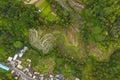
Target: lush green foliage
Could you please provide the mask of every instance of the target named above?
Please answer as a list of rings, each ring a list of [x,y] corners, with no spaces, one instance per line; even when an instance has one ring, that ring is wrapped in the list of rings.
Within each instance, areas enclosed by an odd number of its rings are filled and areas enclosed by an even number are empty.
[[[116,46],[115,44],[118,44],[120,43],[120,23],[119,25],[120,19],[119,21],[120,13],[120,5],[119,1],[112,0],[106,1],[108,0],[82,0],[85,5],[85,9],[81,12],[81,16],[83,21],[82,34],[85,37],[83,37],[87,45],[87,46],[96,45],[102,45],[102,46],[98,48],[103,48],[107,51],[106,52],[105,54],[109,55],[109,50],[111,49],[107,48],[113,44]],[[81,78],[84,80],[118,80],[120,79],[119,75],[120,67],[119,67],[120,65],[118,61],[119,61],[119,50],[118,50],[112,54],[109,61],[107,62],[99,62],[94,59],[90,61],[86,61],[86,67],[88,70],[87,78]],[[92,63],[92,67],[87,67],[87,65],[91,65]],[[112,47],[113,50],[117,49],[114,47]],[[95,53],[98,55],[100,55],[100,54]],[[88,52],[89,54],[89,50],[90,50],[89,48]],[[91,58],[86,58],[89,59]],[[118,46],[120,45],[116,45]],[[99,53],[99,51],[97,52]]]
[[[4,0],[1,0],[0,3],[0,45],[1,45],[0,47],[4,49],[6,49],[4,50],[9,52],[7,53],[15,53],[16,48],[17,49],[20,49],[22,46],[22,44],[28,43],[28,29],[30,28],[37,27],[39,19],[40,18],[36,17],[36,13],[35,12],[36,8],[35,7],[30,5],[26,6],[21,2],[16,1],[12,0],[8,1]]]
[[[1,69],[0,70],[0,80],[7,80],[5,79],[10,80],[12,80],[12,76],[10,72],[6,72]]]
[[[27,45],[30,48],[26,55],[23,58],[23,62],[25,58],[26,59],[30,58],[32,61],[32,67],[40,72],[46,72],[50,70],[49,64],[50,64],[49,60],[54,64],[50,66],[52,67],[52,71],[56,73],[59,72],[65,75],[65,77],[76,76],[83,80],[119,80],[120,78],[120,62],[119,64],[120,58],[120,50],[118,50],[112,54],[109,61],[107,62],[99,62],[94,59],[90,57],[85,53],[87,56],[82,59],[80,58],[80,54],[79,52],[76,56],[76,51],[67,45],[66,46],[65,38],[59,35],[57,39],[56,45],[52,51],[48,54],[43,55],[42,52],[35,49],[29,45],[28,36],[29,35],[28,30],[31,28],[38,28],[39,30],[38,26],[43,26],[47,27],[47,30],[53,26],[57,28],[60,27],[67,27],[71,26],[71,13],[63,8],[56,0],[46,0],[48,3],[49,7],[47,7],[45,11],[40,14],[38,13],[38,9],[32,5],[25,5],[22,1],[14,0],[1,0],[0,3],[0,62],[6,62],[8,56],[12,56],[13,55],[23,47],[23,45]],[[93,44],[97,44],[105,46],[109,46],[111,43],[114,44],[120,43],[119,41],[120,37],[120,5],[119,7],[120,2],[119,1],[111,0],[82,0],[85,5],[85,9],[81,12],[81,16],[83,21],[83,26],[81,31],[84,39],[82,40],[85,40],[85,44],[91,45]],[[9,80],[9,76],[11,79],[11,76],[8,71],[8,73],[0,70],[0,78],[4,80],[5,79]],[[48,13],[52,11],[55,12],[57,16],[58,19],[55,19],[51,20],[49,15],[48,17]],[[53,8],[50,6],[54,5],[55,7]],[[43,64],[44,65],[39,65],[39,63]],[[6,74],[2,76],[1,77],[2,74]],[[39,62],[42,61],[44,62]],[[46,66],[48,67],[43,67]]]
[[[101,42],[106,44],[104,45],[111,43],[109,42],[114,41],[119,40],[120,36],[120,23],[119,25],[120,19],[119,21],[120,13],[120,8],[119,3],[120,5],[119,1],[112,0],[106,1],[108,0],[88,0],[90,1],[86,0],[83,0],[83,1],[85,4],[85,8],[82,12],[82,17],[84,25],[84,26],[83,30],[85,31],[84,34],[85,37],[88,42],[92,42],[91,41],[95,43],[96,42]],[[95,29],[97,30],[94,30],[96,26],[97,27],[99,27]],[[95,32],[99,31],[98,32],[98,33]]]
[[[120,62],[119,64],[120,58],[120,50],[117,50],[111,55],[110,60],[109,62],[94,62],[94,66],[95,66],[93,69],[93,74],[92,74],[94,78],[94,80],[119,80],[120,78],[120,73],[119,75],[120,71]]]
[[[53,0],[46,0],[52,5],[50,6],[54,5],[56,7],[52,9],[56,12],[57,15],[60,19],[54,22],[51,23],[56,24],[64,28],[70,27],[71,23],[71,13],[70,15],[69,11],[65,10],[58,2],[59,1]]]
[[[32,27],[36,28],[38,24],[39,20],[39,17],[35,16],[37,15],[35,12],[36,8],[33,6],[29,5],[27,6],[25,5],[21,2],[14,0],[1,0],[0,3],[0,62],[6,62],[8,57],[13,55],[26,44],[26,45],[30,44],[28,42],[28,29],[30,28],[34,28]],[[7,72],[4,72],[2,75],[2,72],[0,72],[2,76],[0,76],[2,79],[3,80],[4,80],[4,78],[8,80],[12,80],[10,79],[12,78],[8,79],[10,78],[7,79],[7,76],[6,75],[9,75]],[[9,77],[11,76],[8,76]]]

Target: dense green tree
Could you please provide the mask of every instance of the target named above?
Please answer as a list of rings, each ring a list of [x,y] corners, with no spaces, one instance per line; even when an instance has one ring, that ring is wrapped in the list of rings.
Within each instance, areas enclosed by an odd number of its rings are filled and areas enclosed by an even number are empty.
[[[108,43],[112,41],[112,42],[118,40],[119,40],[120,36],[120,26],[119,28],[120,24],[119,25],[120,19],[119,20],[120,15],[120,6],[119,6],[120,4],[118,0],[117,1],[113,0],[88,0],[90,1],[86,0],[82,0],[85,5],[85,9],[81,12],[83,13],[81,13],[84,25],[83,29],[85,33],[84,34],[86,39],[88,39],[87,42],[90,38],[90,40],[95,40],[91,38],[96,37],[98,37],[95,39],[97,40],[92,42],[95,42],[104,41],[104,43]],[[94,27],[96,27],[97,26],[102,29],[101,34],[99,34],[99,36],[95,34],[96,35],[92,35],[92,33],[94,33],[95,29],[94,32],[92,29],[94,29]],[[96,30],[96,31],[100,31],[98,30]],[[100,40],[99,38],[100,36]],[[105,37],[102,37],[103,36]]]
[[[16,48],[21,48],[23,46],[22,42],[18,41],[17,41],[13,43],[13,46]]]
[[[92,73],[94,80],[119,80],[120,78],[120,73],[119,75],[120,67],[120,62],[119,64],[120,58],[119,59],[120,55],[120,50],[119,49],[115,51],[111,56],[109,61],[107,62],[98,62],[94,61],[93,65],[94,63],[94,68],[92,69]]]

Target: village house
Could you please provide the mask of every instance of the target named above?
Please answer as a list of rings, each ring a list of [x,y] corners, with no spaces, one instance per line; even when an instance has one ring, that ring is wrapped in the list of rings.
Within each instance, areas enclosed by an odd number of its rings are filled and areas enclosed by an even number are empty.
[[[75,80],[81,80],[79,78],[75,78]]]
[[[21,58],[28,49],[26,46],[18,53],[18,54],[20,58]]]
[[[42,80],[44,80],[44,75],[42,74],[41,73],[39,79]]]
[[[53,75],[48,76],[50,77],[50,80],[54,80]]]
[[[31,67],[31,59],[27,59],[26,61],[26,65],[27,67],[26,68],[21,65],[22,61],[18,60],[22,57],[23,57],[23,56],[28,49],[26,46],[21,50],[19,50],[21,51],[13,56],[15,57],[8,57],[9,65],[10,63],[11,67],[13,67],[23,72],[24,74],[25,75],[26,75],[32,79],[35,80],[43,80],[48,79],[43,75],[45,74],[41,74],[38,72],[34,72],[34,71]],[[55,78],[54,76],[50,74],[49,76],[49,80],[64,80],[65,79],[63,75],[61,74],[57,74]],[[17,73],[16,70],[12,70],[11,72],[13,75],[15,80],[19,80],[17,79],[22,78],[22,80],[27,80],[25,77],[21,76],[19,76],[21,75]],[[80,79],[76,79],[74,80],[78,80]],[[2,67],[5,68],[7,67]]]
[[[12,57],[8,57],[8,60],[9,62],[12,61],[13,58]]]

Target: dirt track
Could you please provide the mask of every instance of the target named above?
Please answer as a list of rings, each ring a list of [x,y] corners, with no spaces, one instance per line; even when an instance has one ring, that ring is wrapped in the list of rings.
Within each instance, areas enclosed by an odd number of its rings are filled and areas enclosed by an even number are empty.
[[[38,0],[35,4],[36,8],[38,6],[46,0]]]
[[[80,10],[84,9],[84,6],[80,3],[75,0],[69,0],[69,4],[73,7],[74,7],[74,9],[82,11]]]
[[[39,0],[29,0],[31,1],[26,1],[23,3],[28,4],[33,4]]]

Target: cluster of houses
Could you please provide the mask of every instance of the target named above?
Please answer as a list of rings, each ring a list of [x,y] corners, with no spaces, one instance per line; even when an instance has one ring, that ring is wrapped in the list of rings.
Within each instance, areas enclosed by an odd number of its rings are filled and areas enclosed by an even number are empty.
[[[23,56],[28,49],[26,46],[21,50],[20,49],[20,53],[19,51],[18,53],[13,56],[15,57],[8,57],[8,62],[9,60],[8,64],[11,65],[9,67],[5,66],[2,64],[0,64],[0,68],[5,69],[3,70],[9,71],[11,68],[11,73],[12,73],[15,80],[67,80],[69,79],[65,79],[64,75],[63,75],[59,73],[54,76],[51,74],[46,75],[42,74],[38,73],[40,72],[35,72],[31,67],[31,59],[28,59],[24,62],[26,62],[26,67],[23,67],[22,65],[22,61],[20,61],[20,58],[23,57]],[[78,78],[74,78],[74,80],[81,80]]]
[[[26,46],[21,50],[19,50],[21,51],[13,56],[15,57],[10,57],[9,56],[8,61],[13,61],[11,60],[15,61],[19,58],[21,58],[28,49]]]
[[[54,76],[50,74],[46,76],[46,75],[38,73],[40,72],[35,72],[31,67],[31,59],[28,59],[25,61],[27,65],[26,64],[27,68],[26,68],[21,65],[22,63],[22,61],[20,61],[20,57],[21,59],[25,53],[28,49],[26,46],[21,50],[19,50],[21,51],[13,56],[15,57],[10,57],[8,58],[9,64],[13,67],[14,67],[19,70],[23,72],[23,75],[25,75],[31,78],[31,80],[64,80],[65,79],[63,75],[62,74],[58,74],[55,76]],[[16,71],[13,69],[12,68],[11,72],[13,75],[15,80],[19,80],[17,79],[21,78],[21,74],[20,74]],[[28,77],[22,78],[22,79],[26,80],[30,80],[26,78]]]
[[[8,61],[12,63],[12,66],[15,66],[14,62],[15,64],[15,60],[16,62],[18,58],[21,58],[28,49],[27,47],[24,47],[19,53],[14,55],[14,57],[10,57],[9,56]],[[3,70],[9,71],[10,69],[10,68],[1,63],[0,64],[0,68],[5,69]],[[18,64],[18,66],[19,66],[19,65]]]

